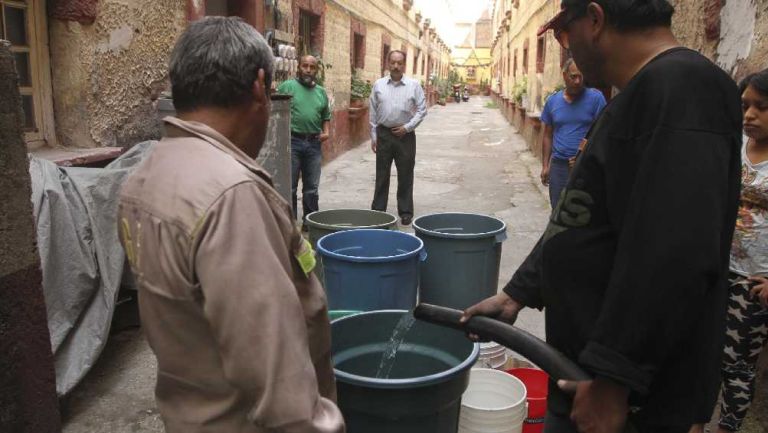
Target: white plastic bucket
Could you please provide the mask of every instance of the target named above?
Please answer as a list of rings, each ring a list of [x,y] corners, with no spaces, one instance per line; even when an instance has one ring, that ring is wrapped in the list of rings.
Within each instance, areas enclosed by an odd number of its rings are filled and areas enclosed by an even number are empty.
[[[487,343],[480,343],[480,352],[477,364],[477,367],[497,369],[503,367],[506,363],[508,357],[507,350],[505,347],[494,342]]]
[[[492,369],[476,368],[471,370],[469,385],[462,397],[462,404],[460,416],[458,433],[520,433],[527,414],[526,398],[527,394],[525,386],[519,379],[505,372]]]

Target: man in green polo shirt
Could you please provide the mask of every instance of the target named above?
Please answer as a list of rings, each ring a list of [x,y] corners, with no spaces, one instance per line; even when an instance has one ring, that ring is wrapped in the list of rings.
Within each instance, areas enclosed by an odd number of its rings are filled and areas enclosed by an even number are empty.
[[[331,115],[328,98],[325,89],[316,83],[316,77],[318,69],[316,58],[310,55],[301,57],[297,79],[284,81],[277,89],[279,93],[292,95],[291,106],[291,141],[292,163],[292,207],[295,218],[297,214],[297,192],[299,177],[302,181],[302,198],[303,212],[302,221],[310,213],[319,210],[319,196],[318,192],[322,158],[322,145],[329,137]]]

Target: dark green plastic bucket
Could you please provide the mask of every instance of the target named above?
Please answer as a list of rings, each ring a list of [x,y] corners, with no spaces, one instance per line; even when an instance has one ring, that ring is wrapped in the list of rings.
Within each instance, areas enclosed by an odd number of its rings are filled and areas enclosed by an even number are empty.
[[[502,243],[506,238],[506,226],[503,221],[489,216],[464,213],[443,213],[423,216],[413,220],[413,226],[416,236],[423,240],[428,259],[420,267],[419,301],[425,303],[463,310],[488,297],[495,295],[497,292]]]
[[[331,310],[328,312],[329,316],[329,320],[332,321],[345,317],[355,314],[361,313],[359,312],[361,311],[349,310]]]
[[[309,229],[308,236],[313,248],[317,249],[317,241],[326,235],[340,231],[358,229],[374,229],[395,230],[397,227],[397,217],[388,213],[379,211],[360,209],[334,209],[313,212],[308,215],[305,222]],[[318,259],[315,272],[321,282],[324,280],[322,260]]]
[[[332,324],[332,348],[338,393],[338,403],[347,424],[347,433],[456,433],[462,396],[468,384],[470,369],[478,357],[479,348],[461,332],[417,320],[406,334],[388,378],[375,378],[382,356],[397,324],[403,316],[412,314],[405,311],[391,310],[360,313],[336,320]]]

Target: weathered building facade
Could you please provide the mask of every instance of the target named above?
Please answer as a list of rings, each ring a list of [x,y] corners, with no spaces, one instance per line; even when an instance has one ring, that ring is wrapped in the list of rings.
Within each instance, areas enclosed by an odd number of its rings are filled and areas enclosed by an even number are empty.
[[[351,75],[355,68],[361,69],[363,78],[371,81],[383,75],[385,50],[400,49],[408,53],[409,73],[429,86],[431,77],[446,77],[450,64],[449,49],[426,18],[412,7],[412,0],[117,0],[2,0],[4,25],[0,39],[9,39],[16,59],[24,112],[25,140],[29,149],[44,157],[77,163],[113,157],[129,145],[160,136],[160,125],[157,120],[156,101],[170,87],[167,78],[168,57],[176,39],[190,21],[209,15],[235,15],[252,24],[276,46],[287,45],[319,56],[326,67],[325,81],[334,109],[332,139],[328,143],[327,155],[331,157],[356,144],[366,135],[348,113]],[[295,67],[280,77],[285,80],[295,73]]]
[[[550,33],[537,37],[539,27],[557,13],[560,8],[560,0],[495,0],[493,4],[492,15],[495,34],[491,50],[493,62],[492,90],[497,102],[505,116],[515,125],[528,142],[536,154],[540,155],[540,135],[542,130],[539,118],[541,110],[548,94],[553,93],[562,82],[561,68],[568,55]]]
[[[519,130],[536,154],[540,155],[541,136],[540,113],[547,96],[562,86],[561,67],[568,56],[550,32],[540,37],[536,34],[538,29],[560,10],[560,0],[493,0],[492,17],[494,36],[491,50],[492,62],[492,87],[494,96],[505,115]],[[678,0],[673,2],[676,10],[673,20],[673,30],[683,45],[700,51],[738,79],[768,66],[768,0]],[[601,89],[609,97],[612,89]]]

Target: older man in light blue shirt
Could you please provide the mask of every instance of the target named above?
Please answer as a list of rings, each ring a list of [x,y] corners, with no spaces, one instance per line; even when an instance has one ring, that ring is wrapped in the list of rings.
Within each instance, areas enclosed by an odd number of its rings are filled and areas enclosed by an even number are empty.
[[[389,76],[377,80],[373,87],[370,99],[371,147],[376,156],[376,175],[375,190],[372,205],[373,210],[386,211],[389,192],[389,183],[393,160],[397,168],[398,178],[397,200],[398,212],[402,225],[410,225],[414,214],[413,199],[413,186],[416,139],[414,131],[427,114],[426,98],[419,82],[403,75],[406,65],[406,54],[396,50],[388,53]]]

